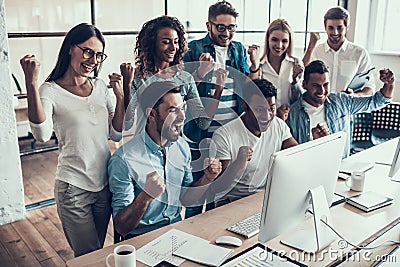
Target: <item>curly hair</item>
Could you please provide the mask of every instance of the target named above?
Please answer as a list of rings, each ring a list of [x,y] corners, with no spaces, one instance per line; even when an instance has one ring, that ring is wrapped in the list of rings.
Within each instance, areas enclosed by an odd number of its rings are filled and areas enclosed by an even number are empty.
[[[172,28],[177,32],[179,41],[178,39],[179,48],[170,66],[179,65],[183,63],[183,55],[187,48],[187,42],[185,36],[185,31],[183,26],[180,22],[176,17],[166,16],[162,16],[151,20],[144,23],[136,39],[135,56],[136,71],[136,75],[140,78],[145,78],[156,71],[154,56],[156,53],[156,40],[158,31],[163,28]]]

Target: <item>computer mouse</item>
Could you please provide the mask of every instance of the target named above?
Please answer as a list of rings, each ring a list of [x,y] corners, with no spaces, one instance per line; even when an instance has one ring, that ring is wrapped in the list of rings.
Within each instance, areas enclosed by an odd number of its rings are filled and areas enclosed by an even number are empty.
[[[242,245],[242,241],[238,238],[233,236],[221,236],[217,238],[215,242],[216,244],[229,245],[238,247]]]

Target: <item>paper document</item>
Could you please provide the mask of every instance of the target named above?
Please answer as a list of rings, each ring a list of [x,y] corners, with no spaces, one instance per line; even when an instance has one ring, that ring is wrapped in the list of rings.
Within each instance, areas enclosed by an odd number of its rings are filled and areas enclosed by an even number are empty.
[[[229,258],[234,252],[234,250],[211,244],[203,242],[197,242],[196,240],[192,239],[188,240],[177,249],[173,254],[186,259],[209,266],[219,266]]]
[[[185,243],[189,241],[195,243],[204,243],[208,245],[209,241],[176,229],[172,229],[160,236],[141,248],[136,251],[137,260],[145,264],[150,266],[154,266],[163,261],[168,262],[176,266],[178,266],[186,260],[171,254]]]

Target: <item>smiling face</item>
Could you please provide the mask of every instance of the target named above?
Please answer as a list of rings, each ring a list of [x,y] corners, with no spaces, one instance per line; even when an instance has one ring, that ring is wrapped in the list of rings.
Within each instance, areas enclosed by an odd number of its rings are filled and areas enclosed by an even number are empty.
[[[71,57],[70,63],[70,67],[77,76],[88,77],[92,71],[96,69],[101,62],[96,60],[96,55],[88,59],[84,58],[82,49],[92,49],[95,54],[103,51],[104,48],[102,43],[97,37],[93,36],[84,42],[78,45],[80,47],[74,46],[71,47],[69,52]]]
[[[268,42],[270,53],[270,55],[277,57],[283,57],[286,52],[289,46],[290,42],[290,37],[289,33],[286,32],[281,30],[276,30],[271,32],[268,38]]]
[[[252,96],[244,108],[245,110],[245,115],[244,122],[246,126],[254,135],[259,136],[263,132],[267,131],[276,113],[275,97],[270,97],[266,98],[262,95],[257,94]]]
[[[222,14],[217,16],[210,22],[206,23],[207,27],[210,37],[214,44],[223,47],[228,47],[233,37],[234,37],[235,31],[230,31],[226,28],[223,32],[219,32],[216,25],[221,24],[226,26],[232,26],[236,24],[236,20],[234,16],[226,14]]]
[[[179,136],[182,129],[185,118],[185,108],[182,96],[178,93],[167,93],[163,98],[163,102],[157,107],[156,112],[156,123],[157,131],[161,137],[161,142],[164,143],[163,140],[166,140],[172,142],[177,140]]]
[[[347,32],[348,28],[345,24],[344,20],[340,19],[336,20],[328,19],[325,24],[325,29],[328,36],[328,45],[332,48],[336,50],[339,49],[345,40],[345,36]]]
[[[303,81],[303,87],[306,91],[303,97],[306,102],[315,107],[319,107],[319,106],[323,105],[329,92],[329,74],[330,73],[326,72],[322,74],[318,73],[311,73],[309,76],[308,82]]]
[[[163,64],[168,64],[172,63],[177,52],[179,48],[179,39],[178,34],[175,29],[169,28],[162,28],[158,30],[157,35],[155,49],[155,65],[160,66]]]

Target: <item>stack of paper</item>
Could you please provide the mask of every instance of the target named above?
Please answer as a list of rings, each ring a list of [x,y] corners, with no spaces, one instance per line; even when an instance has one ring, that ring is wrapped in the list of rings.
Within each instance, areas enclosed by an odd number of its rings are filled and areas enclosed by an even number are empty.
[[[385,206],[393,203],[393,199],[389,197],[380,194],[372,191],[362,193],[346,199],[346,202],[366,212],[368,212]]]

